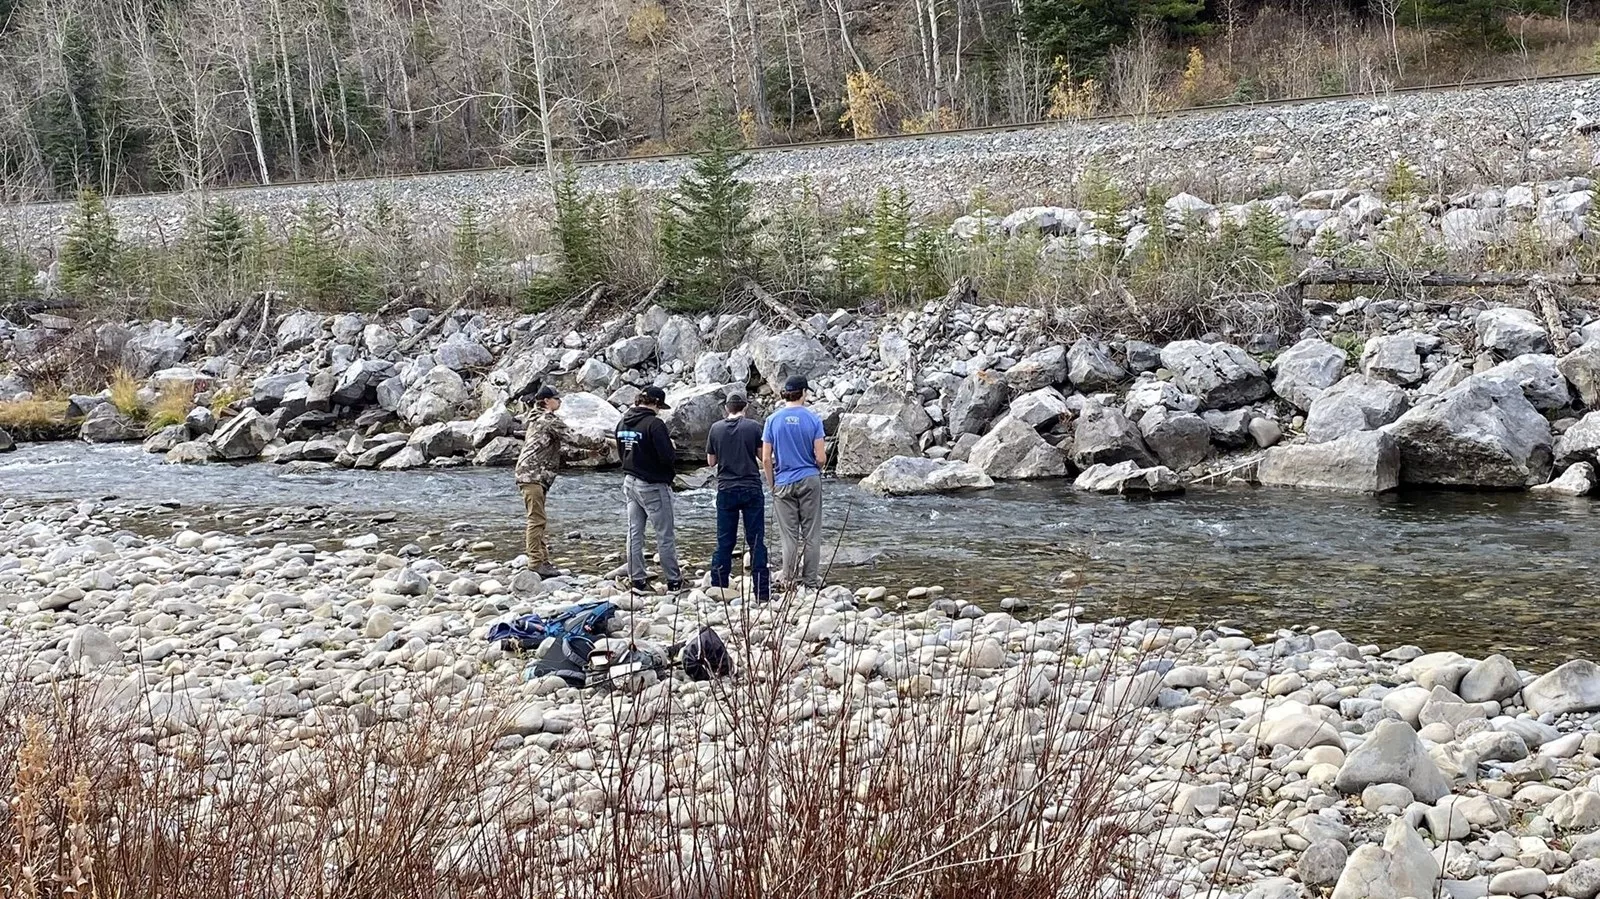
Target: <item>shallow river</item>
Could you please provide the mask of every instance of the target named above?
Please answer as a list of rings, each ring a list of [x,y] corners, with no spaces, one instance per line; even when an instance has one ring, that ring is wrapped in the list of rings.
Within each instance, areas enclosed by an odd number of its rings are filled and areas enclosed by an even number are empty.
[[[1392,646],[1407,643],[1474,654],[1501,650],[1521,664],[1600,655],[1600,576],[1595,572],[1600,523],[1588,500],[1541,498],[1526,494],[1411,493],[1375,498],[1270,490],[1197,490],[1176,499],[1143,502],[1074,493],[1066,484],[1013,484],[970,496],[888,500],[867,495],[848,482],[827,482],[827,551],[837,556],[830,580],[855,586],[884,585],[893,593],[931,584],[991,608],[1010,595],[1041,606],[1072,597],[1097,614],[1157,615],[1182,623],[1230,625],[1255,635],[1286,625],[1335,626],[1352,639]],[[141,526],[171,528],[174,521],[247,533],[271,510],[300,510],[303,522],[257,534],[262,541],[305,540],[336,547],[345,537],[375,531],[387,546],[490,540],[504,556],[520,551],[521,505],[508,470],[464,469],[394,473],[344,471],[288,476],[272,465],[167,467],[135,446],[103,447],[60,443],[28,445],[0,458],[0,494],[31,500],[116,498],[115,505],[177,504],[169,516]],[[619,560],[624,524],[616,473],[565,475],[553,492],[549,510],[559,558],[609,568]],[[678,533],[688,564],[705,566],[716,528],[709,490],[679,495]]]

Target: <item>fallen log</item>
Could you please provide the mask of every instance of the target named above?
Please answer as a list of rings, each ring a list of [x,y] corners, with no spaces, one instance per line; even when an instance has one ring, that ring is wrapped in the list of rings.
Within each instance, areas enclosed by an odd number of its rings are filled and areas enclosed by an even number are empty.
[[[463,301],[458,300],[442,313],[432,316],[422,329],[403,342],[398,345],[398,352],[402,355],[408,354],[416,346],[441,327],[444,321],[454,314],[462,306]]]
[[[659,296],[668,290],[669,281],[664,278],[654,284],[650,290],[618,319],[605,328],[589,343],[588,352],[592,355],[601,351],[617,340],[633,324],[635,317],[655,303]]]
[[[915,392],[917,386],[916,382],[924,357],[942,333],[952,311],[962,302],[974,302],[977,298],[977,290],[970,278],[963,276],[954,283],[941,301],[933,322],[927,332],[927,339],[912,347],[905,371],[905,391],[909,394]]]
[[[792,327],[817,340],[835,356],[842,354],[840,348],[835,340],[813,327],[794,310],[779,300],[752,280],[746,280],[744,286],[746,291],[759,302],[788,323]]]

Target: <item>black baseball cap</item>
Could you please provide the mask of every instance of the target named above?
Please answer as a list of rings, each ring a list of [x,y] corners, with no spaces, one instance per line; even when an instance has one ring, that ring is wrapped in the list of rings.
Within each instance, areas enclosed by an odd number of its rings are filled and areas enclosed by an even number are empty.
[[[736,411],[744,409],[748,406],[747,398],[743,394],[737,393],[730,393],[725,400],[725,407],[730,410]]]
[[[661,388],[657,386],[652,385],[644,388],[640,391],[640,397],[651,401],[657,408],[664,409],[670,409],[671,407],[667,402],[665,391]]]
[[[551,385],[546,384],[541,386],[534,394],[533,399],[536,402],[540,402],[546,399],[561,397],[559,391]]]
[[[791,393],[804,392],[810,389],[807,379],[803,376],[795,376],[788,379],[785,383],[783,390],[784,393]]]

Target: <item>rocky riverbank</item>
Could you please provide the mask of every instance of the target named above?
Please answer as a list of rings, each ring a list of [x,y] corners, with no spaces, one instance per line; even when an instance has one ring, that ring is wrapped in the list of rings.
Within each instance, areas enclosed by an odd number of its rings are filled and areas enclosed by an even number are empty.
[[[652,843],[630,842],[630,852],[695,896],[732,870],[754,820],[738,810],[795,816],[833,789],[863,810],[921,801],[895,771],[912,761],[981,764],[985,776],[939,789],[1012,806],[1021,831],[1113,827],[1128,851],[1180,895],[1387,897],[1594,896],[1600,891],[1599,668],[1581,660],[1536,677],[1500,655],[1479,660],[1409,647],[1384,649],[1325,629],[1258,635],[1154,621],[1089,623],[1065,606],[1034,622],[944,598],[935,584],[907,592],[899,613],[841,586],[759,607],[696,589],[679,596],[630,597],[585,574],[541,581],[501,548],[479,543],[455,555],[405,559],[371,550],[360,535],[331,552],[303,545],[253,546],[224,531],[143,538],[109,525],[96,502],[39,507],[8,502],[0,513],[0,634],[12,702],[26,683],[79,697],[75,713],[128,727],[148,766],[208,747],[193,803],[264,786],[278,797],[272,819],[289,845],[309,832],[349,848],[358,783],[344,781],[335,751],[350,740],[446,719],[481,740],[472,789],[435,809],[437,844],[418,849],[443,878],[479,875],[504,838],[582,843],[599,863],[608,828],[643,827]],[[728,642],[739,672],[708,684],[678,673],[639,676],[606,691],[525,674],[530,662],[482,639],[490,622],[605,597],[620,603],[606,646],[660,651],[710,625]],[[752,752],[761,745],[790,745],[796,755],[764,758],[774,776],[821,747],[821,787],[750,794]],[[571,858],[565,871],[595,894],[603,876]],[[1065,769],[1092,757],[1107,767],[1090,783]],[[1057,863],[1042,838],[1020,850]]]
[[[253,302],[225,322],[84,323],[42,314],[21,327],[0,320],[0,407],[45,415],[44,434],[67,426],[94,443],[139,440],[174,463],[265,460],[306,470],[337,466],[395,471],[427,466],[510,464],[520,448],[517,412],[538,384],[553,383],[568,393],[563,415],[583,433],[607,434],[644,385],[662,386],[674,408],[667,418],[685,464],[694,464],[729,392],[751,392],[758,411],[773,401],[772,386],[795,374],[809,377],[828,429],[836,471],[888,494],[983,488],[996,480],[1071,477],[1082,489],[1126,493],[1169,493],[1197,481],[1256,480],[1265,484],[1381,492],[1408,485],[1589,492],[1600,445],[1600,313],[1585,300],[1523,295],[1520,307],[1480,299],[1446,304],[1360,297],[1335,303],[1315,296],[1239,301],[1229,332],[1157,345],[1119,335],[1086,336],[1088,306],[988,307],[960,290],[904,312],[838,311],[802,319],[786,310],[687,317],[653,307],[603,317],[569,308],[521,318],[491,311],[392,307],[376,314],[277,313],[264,321]],[[1439,240],[1468,239],[1495,221],[1506,227],[1586,229],[1588,186],[1569,182],[1514,189],[1443,213]],[[1379,241],[1389,210],[1364,195],[1300,197],[1289,227],[1310,236],[1338,232],[1341,240]],[[998,234],[1047,231],[1051,245],[1077,251],[1100,242],[1093,224],[1072,210],[1037,207],[994,222]],[[123,389],[54,399],[38,393],[39,374],[96,368],[121,372]],[[1249,212],[1180,197],[1167,205],[1168,227],[1211,227]],[[1459,211],[1480,224],[1462,231],[1450,223]]]

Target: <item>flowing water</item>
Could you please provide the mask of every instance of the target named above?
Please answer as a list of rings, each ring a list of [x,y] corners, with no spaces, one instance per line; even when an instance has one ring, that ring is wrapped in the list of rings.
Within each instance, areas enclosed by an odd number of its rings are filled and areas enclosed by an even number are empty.
[[[831,580],[856,587],[881,585],[901,596],[908,587],[935,585],[991,609],[1011,595],[1038,607],[1073,598],[1095,614],[1157,615],[1180,623],[1229,625],[1255,635],[1288,625],[1336,627],[1353,640],[1391,646],[1407,643],[1477,655],[1500,650],[1522,664],[1596,656],[1600,606],[1595,558],[1600,528],[1589,501],[1511,493],[1415,492],[1372,498],[1276,490],[1196,490],[1178,498],[1146,501],[1078,494],[1065,484],[1009,484],[980,494],[890,500],[871,496],[845,481],[826,483],[826,554],[834,557]],[[168,466],[134,446],[104,447],[59,443],[27,445],[0,458],[0,494],[26,500],[98,499],[128,508],[166,503],[171,511],[142,525],[169,529],[177,523],[257,533],[257,539],[305,541],[336,547],[347,537],[374,531],[388,547],[492,541],[503,556],[519,552],[522,509],[509,470],[454,469],[393,473],[338,471],[289,476],[273,465]],[[617,473],[564,475],[550,497],[549,511],[558,558],[607,569],[618,562],[625,525]],[[677,521],[686,565],[706,565],[716,529],[711,491],[680,494]]]

